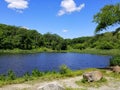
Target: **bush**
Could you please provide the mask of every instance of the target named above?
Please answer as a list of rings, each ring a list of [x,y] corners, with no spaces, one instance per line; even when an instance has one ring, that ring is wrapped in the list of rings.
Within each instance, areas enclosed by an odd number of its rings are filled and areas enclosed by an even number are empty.
[[[16,77],[15,73],[11,70],[8,71],[7,79],[10,80],[15,80],[16,78]]]
[[[34,69],[32,72],[32,76],[37,77],[42,76],[44,74],[37,69]]]
[[[31,78],[29,72],[26,72],[23,77],[25,81],[27,81],[31,80]]]
[[[66,74],[71,71],[66,65],[61,65],[60,68],[60,74]]]
[[[79,49],[82,50],[86,48],[86,45],[84,44],[77,44],[73,45],[74,50],[75,49]]]
[[[96,47],[98,49],[102,49],[105,50],[103,49],[108,50],[113,49],[113,47],[112,43],[105,41],[99,43],[98,44]]]
[[[120,67],[120,56],[114,56],[116,57],[112,57],[110,60],[110,66],[114,66],[119,65]]]
[[[0,75],[0,81],[5,81],[6,79],[6,75],[2,74],[4,75]]]

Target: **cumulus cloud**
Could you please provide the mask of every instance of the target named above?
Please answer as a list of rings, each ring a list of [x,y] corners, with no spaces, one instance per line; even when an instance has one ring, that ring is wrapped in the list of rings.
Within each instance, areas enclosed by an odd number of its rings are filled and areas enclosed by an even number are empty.
[[[8,8],[13,9],[15,9],[18,13],[18,11],[21,12],[23,12],[21,11],[27,8],[28,8],[28,0],[5,0],[8,4]]]
[[[65,32],[67,32],[69,31],[65,29],[61,32],[67,33]]]
[[[74,3],[74,0],[64,0],[62,1],[60,7],[61,5],[61,10],[59,10],[58,15],[59,16],[61,16],[67,13],[71,13],[77,11],[79,11],[86,6],[85,5],[84,3],[79,5],[77,8],[75,1]]]

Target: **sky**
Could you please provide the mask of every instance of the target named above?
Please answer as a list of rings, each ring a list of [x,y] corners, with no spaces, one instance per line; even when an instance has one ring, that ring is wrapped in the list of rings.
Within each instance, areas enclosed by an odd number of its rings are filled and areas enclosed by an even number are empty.
[[[102,7],[107,4],[114,4],[120,2],[120,0],[0,0],[0,23],[5,24],[19,26],[29,29],[33,29],[38,31],[39,33],[44,34],[48,32],[57,34],[64,38],[75,38],[85,36],[92,36],[94,35],[94,31],[97,25],[97,24],[92,22],[93,20],[93,16],[98,12],[99,12]]]

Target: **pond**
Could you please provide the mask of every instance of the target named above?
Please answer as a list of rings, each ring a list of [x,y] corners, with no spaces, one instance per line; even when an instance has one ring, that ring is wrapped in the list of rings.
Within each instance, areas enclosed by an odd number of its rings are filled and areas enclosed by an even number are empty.
[[[72,53],[38,53],[34,54],[23,54],[7,55],[1,55],[0,58],[0,74],[4,74],[9,70],[13,70],[16,74],[16,75],[20,76],[24,74],[26,72],[31,72],[34,68],[35,70],[35,68],[40,70],[41,71],[58,71],[60,66],[63,64],[66,64],[70,69],[75,70],[83,69],[88,68],[104,68],[108,66],[109,66],[109,60],[111,57],[112,56],[108,56],[94,55],[88,54]]]

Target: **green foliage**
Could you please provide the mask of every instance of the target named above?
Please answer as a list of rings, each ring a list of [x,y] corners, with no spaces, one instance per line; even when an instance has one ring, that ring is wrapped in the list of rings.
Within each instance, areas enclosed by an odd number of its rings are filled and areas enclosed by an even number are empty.
[[[96,33],[103,30],[104,29],[105,29],[109,26],[116,24],[119,24],[120,22],[120,7],[118,2],[117,4],[113,5],[107,5],[102,8],[95,16],[94,14],[94,20],[92,20],[98,24],[95,31]]]
[[[0,75],[0,81],[5,81],[6,79],[6,75]]]
[[[87,80],[83,78],[81,81],[83,83],[89,82]]]
[[[25,81],[27,81],[31,80],[31,78],[29,72],[26,72],[23,77]]]
[[[39,77],[43,75],[44,74],[37,69],[34,69],[32,72],[32,76],[37,77]]]
[[[105,78],[100,79],[102,80],[91,82],[86,81],[88,80],[83,79],[80,81],[76,81],[76,84],[81,85],[87,87],[96,87],[96,88],[101,86],[107,83],[107,79]]]
[[[87,72],[95,70],[100,70],[104,75],[104,77],[110,77],[107,79],[110,79],[109,82],[111,79],[111,78],[116,80],[120,80],[120,75],[116,73],[114,73],[105,69],[96,69],[92,68],[94,69],[79,70],[75,71],[70,70],[72,71],[65,73],[67,74],[61,74],[58,72],[53,72],[55,71],[51,72],[47,72],[45,73],[41,72],[45,75],[43,75],[39,77],[40,76],[36,77],[38,76],[34,77],[31,73],[30,75],[27,71],[26,75],[25,73],[23,77],[16,77],[16,79],[12,80],[8,80],[7,76],[5,75],[0,75],[0,87],[5,85],[12,84],[22,83],[28,81],[34,82],[34,80],[38,80],[39,82],[44,81],[49,81],[53,80],[64,79],[70,77],[80,76],[85,72]],[[87,87],[92,86],[93,87],[98,87],[106,84],[107,82],[108,81],[104,78],[103,77],[100,81],[96,82],[89,83],[83,80],[84,81],[78,80],[80,81],[76,81],[77,84],[81,86],[85,86],[86,87],[85,89],[84,88],[82,89],[83,88],[79,89],[81,88],[77,89],[73,89],[69,87],[68,89],[66,86],[66,90],[85,90],[87,89]]]
[[[44,52],[44,51],[46,52],[61,51],[59,52],[70,51],[79,51],[77,52],[84,51],[86,49],[98,49],[105,50],[116,49],[120,49],[120,32],[119,34],[120,28],[118,28],[113,32],[108,32],[101,34],[96,34],[95,36],[89,37],[81,37],[70,39],[64,39],[58,35],[56,34],[47,33],[43,35],[39,33],[35,30],[29,30],[19,27],[2,24],[0,24],[0,53],[27,53]]]
[[[83,44],[76,44],[72,47],[75,49],[79,49],[81,50],[85,49],[86,46]]]
[[[66,74],[71,71],[67,66],[63,64],[63,65],[60,66],[60,74]]]
[[[105,49],[110,50],[108,49],[113,49],[113,45],[109,42],[106,42],[102,41],[104,42],[99,43],[99,45],[95,47],[98,49],[103,49],[104,50]]]
[[[110,61],[110,65],[113,66],[119,65],[120,67],[120,56],[116,56],[112,57]]]
[[[7,76],[7,80],[15,80],[16,78],[16,77],[15,73],[11,70],[9,70]]]
[[[58,35],[56,34],[47,33],[43,35],[39,33],[35,30],[28,30],[24,28],[20,27],[13,26],[2,24],[0,24],[0,49],[14,49],[16,48],[24,50],[29,50],[39,48],[46,48],[54,50],[65,50],[67,49],[67,45],[64,39]]]

